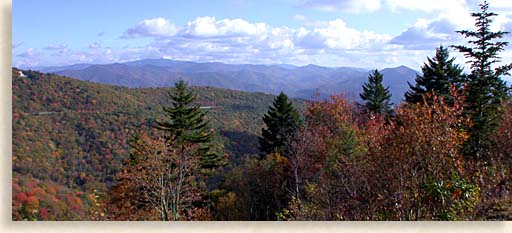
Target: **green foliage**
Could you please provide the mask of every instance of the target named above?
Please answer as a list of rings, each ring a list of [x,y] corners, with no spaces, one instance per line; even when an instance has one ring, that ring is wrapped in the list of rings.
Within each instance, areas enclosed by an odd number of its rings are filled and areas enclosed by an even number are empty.
[[[224,194],[214,203],[216,213],[215,220],[231,220],[254,221],[277,221],[278,213],[282,211],[290,200],[289,196],[289,192],[286,188],[286,167],[288,162],[287,158],[275,153],[268,155],[262,159],[251,157],[244,158],[242,165],[235,167],[225,175],[225,179],[221,187],[225,190]],[[229,211],[236,210],[235,213],[227,213],[219,211]],[[232,215],[236,213],[236,216]]]
[[[391,95],[389,91],[389,87],[385,88],[382,84],[383,76],[378,70],[374,70],[373,73],[368,76],[368,82],[363,85],[363,93],[360,94],[361,99],[366,102],[365,107],[368,113],[378,115],[389,115],[392,111],[390,100],[391,99]]]
[[[420,188],[427,193],[423,197],[423,201],[430,203],[431,207],[430,209],[432,217],[436,220],[450,221],[457,220],[465,220],[470,219],[475,208],[479,200],[480,190],[477,186],[460,177],[455,172],[448,181],[438,180],[434,180],[420,185]]]
[[[491,207],[485,197],[499,203],[509,198],[512,139],[512,105],[504,104],[509,95],[500,77],[512,69],[512,64],[493,68],[507,43],[492,41],[503,37],[507,32],[490,32],[489,26],[495,13],[487,13],[488,3],[481,5],[482,12],[472,14],[477,20],[477,31],[458,31],[470,39],[471,46],[453,46],[470,59],[472,71],[462,85],[460,79],[461,70],[443,47],[438,48],[435,56],[422,67],[423,75],[417,77],[417,85],[408,92],[409,102],[417,103],[420,96],[428,104],[399,106],[392,120],[381,117],[391,112],[389,90],[382,86],[382,76],[376,69],[369,77],[361,96],[366,102],[368,112],[380,116],[369,119],[341,96],[333,96],[331,101],[310,103],[303,126],[299,114],[304,108],[304,103],[297,100],[291,101],[282,93],[276,97],[259,93],[248,93],[212,88],[188,88],[185,82],[177,82],[175,89],[163,88],[132,89],[96,84],[25,70],[26,77],[21,77],[13,68],[13,140],[12,219],[18,220],[104,220],[114,216],[106,206],[106,192],[118,198],[129,220],[159,219],[159,209],[138,208],[150,202],[161,203],[158,190],[150,196],[144,191],[162,187],[160,181],[179,180],[179,175],[164,172],[159,175],[164,179],[152,179],[154,172],[170,170],[179,174],[188,174],[183,190],[171,191],[182,198],[187,208],[181,213],[173,212],[174,219],[221,220],[463,220],[474,219]],[[138,146],[148,146],[146,152],[132,154],[132,163],[126,163],[129,148],[128,137],[138,131],[148,131],[161,112],[162,106],[166,115],[158,123],[158,127],[168,132],[168,140],[179,143],[192,142],[205,145],[199,148],[209,163],[204,167],[215,167],[217,156],[226,148],[232,163],[209,181],[194,173],[200,169],[185,160],[194,156],[181,156],[179,149],[168,147],[166,139]],[[149,184],[142,188],[113,179],[119,175],[126,180],[143,179]],[[258,142],[266,157],[262,159],[244,155],[257,153]],[[211,106],[208,114],[213,130],[199,106]],[[451,88],[450,84],[464,89],[465,98]],[[156,153],[159,162],[152,162],[147,156]],[[174,168],[180,164],[187,168],[180,172]],[[193,188],[208,189],[213,191],[205,193]],[[471,157],[462,157],[461,148]],[[146,137],[155,136],[150,131]],[[477,166],[484,161],[485,167]]]
[[[22,177],[32,177],[44,184],[54,183],[68,189],[90,194],[96,190],[100,196],[105,195],[115,181],[114,178],[128,158],[130,147],[128,141],[135,132],[149,130],[154,121],[160,114],[163,106],[167,105],[169,88],[149,88],[133,89],[92,83],[59,76],[31,71],[22,71],[28,77],[20,77],[17,69],[12,69],[13,130],[12,134],[13,140],[13,178]],[[213,128],[220,133],[215,139],[214,150],[221,152],[225,149],[232,163],[238,164],[244,155],[258,153],[258,142],[257,137],[263,125],[262,117],[275,96],[258,93],[248,93],[208,87],[191,87],[197,95],[194,104],[202,106],[213,106],[208,113]],[[57,220],[72,220],[71,215],[58,215]],[[293,100],[300,110],[304,108],[304,101]],[[20,210],[21,206],[13,206],[13,214]],[[97,216],[85,216],[80,219],[97,219]],[[24,183],[19,185],[23,188]]]
[[[427,62],[421,67],[423,75],[417,75],[415,87],[409,83],[409,88],[410,90],[405,93],[405,100],[409,103],[423,103],[425,93],[431,93],[444,98],[447,104],[453,104],[453,101],[450,90],[452,85],[456,87],[457,91],[461,89],[463,78],[462,68],[458,65],[454,63],[455,59],[454,57],[450,58],[448,50],[441,45],[436,51],[434,58],[427,58]]]
[[[218,166],[222,165],[223,153],[219,153],[211,150],[213,134],[213,130],[208,128],[209,122],[206,118],[206,112],[201,110],[199,105],[193,103],[197,97],[192,91],[187,90],[187,84],[182,80],[176,82],[174,91],[168,93],[171,101],[171,107],[163,107],[165,120],[157,120],[157,128],[166,132],[169,143],[174,144],[182,145],[189,142],[199,145],[198,151],[201,161],[201,167],[206,169],[218,167]]]
[[[469,46],[462,45],[452,46],[467,57],[471,66],[471,74],[468,75],[466,86],[466,104],[465,109],[473,124],[469,130],[470,138],[465,147],[465,154],[471,156],[477,160],[486,163],[488,159],[484,157],[484,151],[494,146],[491,137],[495,132],[499,123],[500,115],[500,108],[509,96],[508,89],[505,83],[499,76],[507,75],[512,68],[512,64],[505,65],[493,68],[493,65],[501,61],[499,54],[509,43],[505,41],[495,41],[504,37],[509,32],[492,32],[490,29],[493,17],[498,15],[488,11],[489,4],[486,1],[480,6],[481,12],[471,14],[475,19],[476,31],[471,31],[467,30],[457,31],[457,32],[468,39]]]
[[[195,94],[191,91],[187,91],[187,84],[182,79],[175,84],[175,89],[171,92],[168,93],[171,101],[171,106],[169,107],[164,106],[163,108],[165,120],[157,120],[158,129],[168,132],[169,141],[175,142],[179,144],[188,142],[197,143],[207,143],[211,142],[212,136],[212,132],[208,130],[208,126],[209,122],[206,119],[206,112],[202,111],[198,105],[193,105],[193,102],[196,98]]]
[[[269,108],[268,112],[262,117],[266,127],[262,129],[262,135],[259,139],[261,152],[265,155],[276,152],[288,157],[290,153],[290,145],[302,123],[298,112],[293,105],[293,103],[288,99],[287,95],[281,92],[274,100],[273,104]]]

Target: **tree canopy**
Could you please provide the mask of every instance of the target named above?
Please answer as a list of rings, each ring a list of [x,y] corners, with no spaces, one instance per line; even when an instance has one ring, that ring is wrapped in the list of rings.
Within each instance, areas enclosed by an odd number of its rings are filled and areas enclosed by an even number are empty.
[[[427,58],[427,62],[421,67],[422,71],[422,75],[417,75],[414,86],[408,83],[409,89],[405,94],[405,100],[409,103],[423,103],[425,94],[428,93],[435,94],[444,98],[447,104],[454,104],[450,94],[452,84],[460,91],[462,84],[464,75],[463,74],[463,69],[458,65],[454,63],[455,57],[450,58],[448,49],[442,46],[438,47],[436,50],[436,55],[432,58]]]
[[[491,139],[497,128],[500,118],[500,109],[503,104],[509,97],[508,89],[505,83],[500,77],[508,74],[512,68],[512,64],[505,65],[496,67],[495,65],[501,61],[499,54],[508,45],[508,41],[498,41],[509,32],[498,31],[496,32],[491,31],[492,16],[493,17],[498,15],[488,11],[489,5],[486,1],[480,5],[480,12],[470,14],[475,20],[475,30],[462,30],[457,32],[468,39],[468,45],[457,45],[452,47],[463,53],[471,67],[471,73],[468,75],[466,85],[466,104],[465,109],[473,124],[469,129],[470,137],[465,147],[466,155],[470,155],[478,160],[482,159],[483,150],[491,148],[493,143]]]
[[[361,99],[366,102],[364,105],[367,112],[371,114],[378,115],[389,115],[392,111],[390,100],[391,99],[391,95],[388,87],[384,88],[382,83],[383,79],[383,75],[376,69],[368,77],[368,81],[363,86],[363,91],[360,95]]]
[[[163,120],[157,120],[157,128],[166,132],[167,132],[167,140],[171,143],[177,143],[178,145],[188,143],[193,143],[199,145],[198,150],[201,160],[201,166],[204,168],[214,168],[220,165],[223,159],[221,155],[212,150],[213,129],[208,128],[209,122],[206,118],[206,112],[200,109],[200,106],[194,103],[196,96],[193,91],[187,89],[188,84],[182,80],[175,83],[175,88],[173,92],[169,92],[169,96],[171,101],[171,106],[169,107],[164,106],[163,109],[165,115]]]
[[[270,106],[268,112],[262,117],[266,127],[262,129],[262,135],[259,139],[261,152],[265,155],[276,152],[286,155],[289,154],[290,148],[290,144],[301,124],[301,120],[299,115],[292,102],[289,100],[287,95],[282,92],[274,99],[272,106]]]

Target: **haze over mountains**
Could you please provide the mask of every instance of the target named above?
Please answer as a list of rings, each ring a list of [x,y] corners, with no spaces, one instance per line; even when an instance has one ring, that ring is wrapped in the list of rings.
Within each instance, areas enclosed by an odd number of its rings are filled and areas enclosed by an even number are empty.
[[[254,65],[246,64],[202,63],[161,59],[145,59],[131,62],[98,65],[94,64],[77,64],[69,66],[55,67],[32,67],[31,69],[63,75],[92,82],[130,87],[164,87],[173,86],[176,81],[180,79],[187,80],[191,86],[210,86],[250,92],[259,92],[276,94],[282,91],[295,98],[311,99],[317,93],[321,99],[335,93],[344,93],[348,98],[358,100],[363,84],[367,79],[370,70],[351,67],[325,67],[314,65],[301,66],[283,65]],[[405,66],[394,67],[380,70],[384,77],[383,83],[390,88],[392,95],[392,102],[399,103],[408,88],[407,82],[413,83],[418,72]]]

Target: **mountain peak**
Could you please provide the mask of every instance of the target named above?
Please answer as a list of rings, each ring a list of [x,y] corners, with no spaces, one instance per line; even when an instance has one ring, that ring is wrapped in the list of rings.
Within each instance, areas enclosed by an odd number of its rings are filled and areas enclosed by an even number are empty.
[[[404,65],[401,65],[392,69],[403,70],[412,70],[412,69]]]
[[[404,65],[399,66],[394,68],[387,68],[380,70],[383,72],[395,72],[404,74],[409,73],[418,73],[417,71],[408,67]]]

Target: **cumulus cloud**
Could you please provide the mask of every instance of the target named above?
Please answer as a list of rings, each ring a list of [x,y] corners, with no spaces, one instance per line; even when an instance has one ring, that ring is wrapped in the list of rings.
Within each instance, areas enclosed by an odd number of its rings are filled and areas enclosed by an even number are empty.
[[[309,0],[302,4],[301,7],[314,8],[325,11],[336,12],[361,13],[362,12],[373,12],[381,8],[381,0]]]
[[[492,25],[491,26],[491,30],[497,31],[497,30],[509,32],[512,32],[512,13],[510,14],[500,14],[496,17],[495,18]],[[511,36],[510,33],[505,37],[512,38],[512,34]]]
[[[439,44],[446,43],[451,43],[455,42],[458,38],[456,33],[457,27],[454,23],[449,20],[444,18],[434,20],[420,19],[419,18],[415,24],[407,29],[399,35],[393,38],[389,43],[394,44],[402,45],[408,48],[413,49],[431,49]]]
[[[338,49],[363,49],[368,48],[377,44],[382,44],[392,38],[389,35],[379,34],[367,31],[362,32],[352,28],[347,27],[346,23],[340,19],[327,22],[324,26],[315,28],[311,30],[304,30],[299,33],[297,40],[299,40],[299,44],[304,47]]]
[[[122,38],[126,38],[149,37],[170,37],[176,35],[176,27],[172,24],[166,19],[160,17],[158,18],[146,19],[140,22],[135,26],[126,30],[122,36]]]
[[[494,8],[508,9],[512,9],[512,2],[509,0],[488,0],[489,4]]]
[[[303,15],[292,16],[301,26],[294,27],[276,26],[260,22],[252,22],[239,18],[225,19],[208,16],[198,17],[180,26],[164,18],[151,18],[143,20],[127,29],[120,37],[125,39],[143,37],[153,39],[144,45],[115,48],[105,48],[98,42],[92,42],[82,51],[69,51],[63,56],[50,57],[56,63],[107,63],[128,61],[147,58],[164,58],[205,62],[246,63],[264,64],[273,63],[288,63],[297,65],[316,64],[328,66],[357,66],[371,68],[379,68],[402,65],[419,68],[428,56],[432,56],[435,48],[441,44],[446,46],[465,42],[453,31],[473,28],[473,18],[468,14],[475,10],[471,3],[459,0],[450,1],[426,0],[420,2],[399,0],[349,1],[308,0],[304,2],[303,7],[320,8],[342,12],[350,11],[371,12],[379,9],[401,11],[419,11],[428,12],[397,36],[357,29],[338,18],[327,21],[311,22]],[[512,31],[512,14],[505,11],[498,11],[499,15],[492,26],[500,30]],[[33,64],[39,57],[34,56],[34,51],[30,50],[17,55],[18,60]],[[504,61],[512,60],[512,54],[503,53]],[[46,47],[50,51],[64,51],[57,49],[58,45]]]
[[[405,9],[406,10],[414,10],[431,12],[432,11],[444,11],[455,10],[462,7],[465,8],[467,7],[465,0],[424,0],[420,1],[402,0],[386,0],[386,5],[392,9],[397,10]]]
[[[254,51],[288,49],[364,49],[369,48],[375,45],[381,45],[390,40],[391,36],[383,34],[378,34],[368,31],[359,31],[353,28],[348,27],[342,19],[336,19],[331,21],[321,22],[315,24],[307,27],[291,28],[287,27],[272,27],[264,23],[251,23],[241,19],[222,19],[218,20],[214,17],[204,16],[206,17],[199,17],[185,24],[175,35],[162,40],[159,46],[163,44],[171,45],[176,48],[185,48],[190,49],[193,47],[202,49],[210,52],[227,51],[231,49],[238,49],[245,48]],[[155,39],[159,39],[159,36],[154,36]]]
[[[180,35],[184,36],[199,37],[233,37],[248,36],[257,37],[263,35],[268,32],[269,26],[264,23],[250,23],[242,19],[228,19],[216,20],[215,17],[206,16],[204,17],[199,17],[194,20],[187,23],[180,32]]]
[[[206,16],[197,18],[177,29],[177,33],[173,36],[165,38],[154,36],[154,41],[147,46],[152,51],[138,49],[131,52],[147,55],[153,57],[164,57],[181,60],[206,61],[216,61],[238,63],[280,63],[309,64],[317,61],[341,62],[348,64],[356,61],[345,50],[354,52],[375,51],[388,47],[387,42],[393,37],[385,34],[379,34],[369,31],[360,31],[350,27],[341,19],[319,22],[296,28],[284,27],[275,27],[262,23],[249,22],[242,19],[217,19],[213,17]],[[129,56],[127,52],[122,59],[134,59],[138,56]]]
[[[473,26],[473,21],[470,15],[470,13],[477,9],[470,9],[479,4],[469,4],[467,0],[424,0],[420,1],[400,0],[386,0],[386,6],[390,9],[396,11],[401,10],[412,11],[421,11],[431,13],[432,20],[446,19],[459,27],[466,28]]]
[[[435,16],[430,19],[418,19],[416,23],[391,40],[390,44],[398,44],[410,49],[431,49],[441,44],[457,44],[463,42],[460,36],[454,31],[464,29],[474,29],[474,19],[470,15],[471,12],[478,11],[478,6],[481,2],[473,0],[456,0],[452,1],[438,0],[411,1],[405,0],[386,0],[386,4],[393,9],[419,10],[430,12],[435,12]],[[512,27],[511,15],[505,11],[500,11],[499,16],[494,19],[491,30],[507,30]],[[497,8],[501,8],[512,7],[512,1],[501,1],[491,1],[490,5]]]

